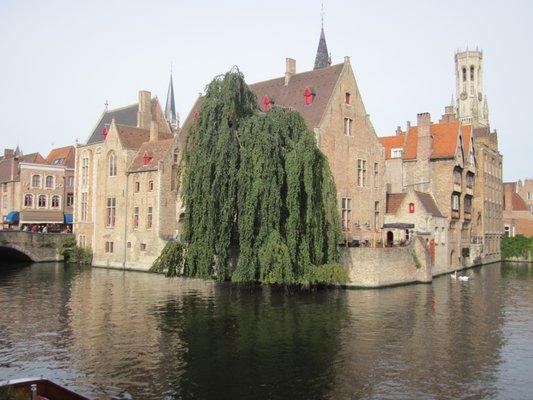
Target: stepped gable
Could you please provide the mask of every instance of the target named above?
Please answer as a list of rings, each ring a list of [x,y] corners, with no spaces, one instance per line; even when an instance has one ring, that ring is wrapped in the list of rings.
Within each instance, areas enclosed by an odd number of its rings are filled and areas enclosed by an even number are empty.
[[[74,168],[75,160],[75,150],[74,146],[66,146],[60,148],[52,149],[46,158],[47,163],[53,165],[59,165],[71,168]]]
[[[388,193],[386,199],[386,213],[389,214],[395,214],[405,198],[406,197],[406,193]]]
[[[169,153],[173,146],[173,138],[145,142],[141,146],[137,154],[130,165],[129,172],[140,172],[157,170],[159,161],[163,160]],[[145,165],[145,156],[149,156],[149,160]]]
[[[311,131],[318,126],[325,111],[334,89],[337,82],[343,69],[344,64],[340,63],[332,66],[296,74],[292,75],[287,85],[285,83],[285,77],[281,77],[249,85],[250,89],[256,94],[258,104],[259,106],[266,95],[273,106],[285,107],[294,109],[300,113]],[[192,125],[194,120],[200,111],[204,96],[200,96],[196,101],[184,123],[181,131],[186,135],[188,130]],[[313,102],[309,105],[305,104],[304,97],[304,92],[308,87],[314,94]]]
[[[435,217],[439,217],[444,218],[444,217],[438,208],[438,207],[432,195],[428,193],[418,192],[420,191],[414,191],[414,192],[427,212]]]

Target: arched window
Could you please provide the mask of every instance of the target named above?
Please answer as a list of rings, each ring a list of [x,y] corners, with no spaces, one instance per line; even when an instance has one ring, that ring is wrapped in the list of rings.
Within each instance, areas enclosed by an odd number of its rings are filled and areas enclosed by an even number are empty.
[[[45,179],[45,184],[46,188],[53,188],[54,186],[54,177],[50,175],[47,175]]]
[[[26,194],[24,198],[24,206],[27,207],[33,207],[33,195],[31,194]]]
[[[473,64],[470,68],[470,80],[473,81],[474,81],[474,68]]]
[[[59,208],[60,204],[60,197],[58,195],[54,195],[53,197],[52,195],[51,206],[51,207],[55,208]]]
[[[462,79],[463,77],[463,82],[466,82],[467,78],[467,75],[466,68],[463,68],[462,71],[463,76]]]
[[[38,200],[38,206],[41,207],[46,207],[47,202],[47,198],[46,195],[39,195]]]
[[[113,152],[112,151],[109,155],[108,160],[108,166],[109,176],[116,176],[117,174],[117,158],[115,153]]]
[[[32,178],[32,187],[40,187],[41,185],[41,176],[39,175],[33,175]]]

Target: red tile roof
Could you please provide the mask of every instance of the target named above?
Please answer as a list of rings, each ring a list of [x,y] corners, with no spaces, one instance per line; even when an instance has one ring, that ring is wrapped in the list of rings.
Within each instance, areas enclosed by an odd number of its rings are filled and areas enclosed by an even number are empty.
[[[435,123],[431,124],[430,128],[433,139],[433,148],[432,159],[446,158],[450,158],[454,157],[457,146],[457,142],[459,129],[461,129],[465,154],[470,150],[470,140],[472,132],[472,125],[461,125],[460,122],[455,120],[455,121]],[[404,142],[404,146],[403,159],[408,160],[417,158],[418,126],[412,126],[406,136]],[[392,136],[380,137],[380,141],[387,151],[392,142],[395,146],[399,141],[398,136],[402,137],[404,134]],[[390,148],[386,155],[390,159]]]
[[[386,197],[386,213],[389,214],[395,214],[402,203],[406,195],[406,193],[388,193]]]
[[[381,137],[378,138],[382,146],[385,147],[385,158],[390,160],[391,156],[391,150],[394,148],[403,148],[404,146],[405,137],[405,133],[401,133],[393,136]]]
[[[47,163],[54,165],[59,165],[74,168],[75,160],[75,150],[74,146],[67,146],[63,147],[54,149],[53,148],[46,158]]]

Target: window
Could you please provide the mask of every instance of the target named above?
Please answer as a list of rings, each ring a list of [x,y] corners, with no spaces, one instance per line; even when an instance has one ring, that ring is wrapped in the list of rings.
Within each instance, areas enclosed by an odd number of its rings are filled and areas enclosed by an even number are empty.
[[[357,183],[359,187],[363,187],[366,186],[366,160],[358,159],[358,168]]]
[[[54,188],[54,177],[49,175],[45,177],[45,184],[46,188]]]
[[[131,243],[129,240],[127,243],[127,247],[128,249],[131,248]]]
[[[467,173],[466,178],[466,184],[468,188],[473,188],[474,186],[474,174],[470,173]]]
[[[391,158],[401,158],[403,155],[403,148],[392,148],[391,151]]]
[[[435,227],[435,231],[434,238],[435,245],[438,245],[439,241],[439,231],[438,227]]]
[[[470,68],[470,80],[473,81],[474,81],[474,68],[473,64]]]
[[[86,221],[87,219],[88,204],[88,200],[87,193],[82,193],[81,196],[81,221]]]
[[[151,229],[152,228],[153,220],[153,207],[148,207],[147,218],[147,229]]]
[[[66,186],[69,187],[73,187],[74,185],[74,176],[68,176],[66,179]]]
[[[38,200],[38,207],[44,208],[45,206],[46,208],[47,200],[47,199],[45,195],[39,195]]]
[[[453,178],[454,184],[461,185],[461,170],[457,168],[455,168],[453,174]]]
[[[146,251],[146,245],[145,243],[141,243],[140,246],[140,250],[142,251]]]
[[[471,213],[472,205],[472,197],[470,196],[465,196],[464,201],[464,209],[465,213]]]
[[[467,76],[466,68],[463,68],[462,70],[462,74],[463,82],[466,82]]]
[[[33,207],[33,195],[31,194],[26,194],[24,197],[24,206],[27,207]]]
[[[414,213],[415,211],[415,204],[413,203],[409,203],[408,206],[408,212],[410,213]]]
[[[378,163],[374,163],[374,188],[378,188],[379,186],[379,167]]]
[[[173,161],[174,163],[178,163],[179,155],[179,153],[177,149],[176,149],[173,154]]]
[[[105,244],[105,252],[108,253],[113,253],[114,247],[114,242],[106,241]]]
[[[113,227],[115,226],[116,218],[116,198],[107,198],[107,205],[106,222],[106,226],[109,227]]]
[[[349,198],[342,198],[341,203],[341,214],[342,230],[347,230],[350,228],[351,206],[351,199]]]
[[[457,194],[453,194],[452,197],[452,210],[455,211],[459,211],[459,195]]]
[[[85,156],[82,160],[82,186],[87,186],[88,178],[88,167],[89,159],[86,157]]]
[[[349,92],[346,92],[345,95],[345,104],[350,104],[351,98],[351,96]]]
[[[134,190],[136,193],[140,191],[140,182],[138,181],[136,181],[134,185]]]
[[[146,166],[151,162],[152,158],[148,153],[149,152],[145,152],[143,156],[143,165]]]
[[[533,200],[533,192],[528,192],[527,195],[527,199],[529,200]]]
[[[509,225],[505,225],[504,230],[505,237],[506,236],[510,236],[510,227]]]
[[[53,195],[51,201],[51,207],[54,208],[59,208],[60,206],[60,197],[57,195]]]
[[[134,207],[133,224],[133,228],[136,229],[139,227],[139,207]]]
[[[117,175],[117,158],[115,153],[113,152],[111,152],[108,158],[108,175],[111,177],[113,177]]]
[[[84,235],[79,235],[78,238],[78,245],[83,248],[86,246],[86,236]]]
[[[148,184],[148,189],[149,191],[153,191],[154,189],[154,184],[153,180],[150,180]]]
[[[344,118],[344,134],[348,136],[351,136],[352,134],[352,124],[353,120],[349,118]]]
[[[313,92],[308,86],[304,91],[304,101],[305,105],[310,105],[313,103],[315,94]]]
[[[74,194],[72,193],[67,193],[66,201],[66,205],[67,207],[71,207],[73,206],[74,198]]]
[[[441,230],[441,243],[444,244],[445,244],[446,238],[446,232],[444,227],[442,227]]]
[[[41,186],[41,176],[39,175],[33,175],[32,178],[32,187],[36,188]]]
[[[378,229],[379,225],[379,208],[380,204],[379,201],[375,201],[374,214],[374,229]]]

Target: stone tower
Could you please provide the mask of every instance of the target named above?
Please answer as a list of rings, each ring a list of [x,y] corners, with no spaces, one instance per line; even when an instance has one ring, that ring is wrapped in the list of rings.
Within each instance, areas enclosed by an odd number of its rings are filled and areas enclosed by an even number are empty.
[[[457,115],[462,122],[472,124],[478,126],[489,126],[489,116],[487,100],[483,90],[483,52],[478,50],[472,51],[456,52],[455,57]]]

